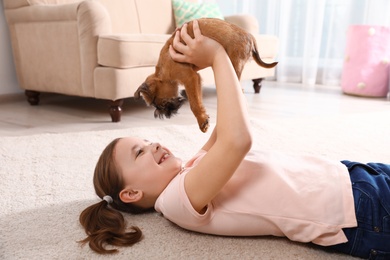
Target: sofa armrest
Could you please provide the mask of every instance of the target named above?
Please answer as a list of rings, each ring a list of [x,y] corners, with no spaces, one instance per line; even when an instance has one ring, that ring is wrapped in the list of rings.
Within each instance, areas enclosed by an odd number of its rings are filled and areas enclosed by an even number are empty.
[[[56,21],[77,20],[77,9],[79,4],[67,4],[65,5],[57,5],[43,6],[45,5],[26,6],[21,8],[9,9],[5,10],[7,21],[10,25],[18,23],[49,22]]]
[[[3,6],[4,10],[8,9],[19,8],[24,6],[28,6],[29,4],[27,0],[3,0]]]
[[[50,5],[35,5],[5,10],[6,17],[8,22],[17,73],[21,87],[25,89],[40,88],[36,90],[44,91],[53,88],[60,93],[84,96],[93,96],[93,72],[97,65],[97,43],[99,34],[106,34],[111,32],[111,21],[107,11],[101,4],[95,1],[82,1],[77,3]],[[62,88],[66,86],[73,86],[72,90]],[[54,82],[48,82],[46,78],[50,78]]]
[[[103,33],[107,33],[107,29],[111,30],[111,25],[110,18],[105,8],[97,2],[91,1],[83,1],[69,4],[49,5],[36,5],[28,6],[23,8],[9,9],[5,11],[8,24],[11,26],[17,23],[32,23],[45,22],[68,21],[77,21],[78,25],[84,27],[88,27],[93,30],[98,31],[99,29],[94,28],[102,27]]]
[[[3,0],[3,3],[4,9],[11,9],[18,8],[26,6],[41,5],[49,5],[68,4],[78,2],[80,2],[80,0]]]
[[[245,14],[237,14],[239,15],[234,15],[226,16],[224,17],[226,21],[236,25],[246,30],[250,33],[254,34],[258,34],[259,32],[259,26],[258,21],[254,16]]]

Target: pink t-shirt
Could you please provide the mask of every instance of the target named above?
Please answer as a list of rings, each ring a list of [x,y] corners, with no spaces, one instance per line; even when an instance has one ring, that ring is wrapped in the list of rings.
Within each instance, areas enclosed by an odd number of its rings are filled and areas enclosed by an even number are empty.
[[[158,198],[155,204],[155,209],[163,214],[165,218],[188,230],[211,234],[234,236],[251,236],[264,235],[285,236],[294,241],[309,242],[325,246],[342,243],[347,241],[342,228],[357,226],[350,178],[347,168],[340,162],[333,162],[322,158],[310,156],[289,156],[277,153],[249,152],[232,177],[220,192],[209,204],[205,213],[201,214],[194,210],[185,192],[184,181],[186,175],[192,168],[196,166],[207,152],[202,150],[186,164],[185,170],[176,176]]]

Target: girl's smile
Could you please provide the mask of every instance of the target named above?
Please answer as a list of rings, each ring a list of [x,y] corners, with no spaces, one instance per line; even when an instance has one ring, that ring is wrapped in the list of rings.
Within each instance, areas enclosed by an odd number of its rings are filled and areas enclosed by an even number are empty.
[[[169,153],[164,153],[159,162],[160,165],[162,162],[163,162],[170,156]]]

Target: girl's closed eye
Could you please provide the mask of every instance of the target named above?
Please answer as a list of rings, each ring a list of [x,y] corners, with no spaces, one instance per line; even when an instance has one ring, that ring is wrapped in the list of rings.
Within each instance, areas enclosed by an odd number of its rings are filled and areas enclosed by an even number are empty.
[[[136,151],[136,158],[140,156],[144,151],[141,147],[140,149]],[[149,144],[147,145],[151,145],[149,146],[154,145],[152,144],[154,143],[147,140],[143,140],[147,143]]]
[[[136,159],[138,157],[143,153],[143,149],[139,149],[136,153]]]

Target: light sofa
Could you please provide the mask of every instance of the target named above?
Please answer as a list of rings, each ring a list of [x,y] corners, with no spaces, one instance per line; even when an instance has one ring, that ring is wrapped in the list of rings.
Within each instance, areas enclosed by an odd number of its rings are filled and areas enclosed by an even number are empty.
[[[113,122],[121,121],[121,106],[125,98],[130,98],[149,74],[153,73],[161,48],[175,28],[175,23],[171,0],[7,0],[3,0],[6,19],[8,24],[18,80],[21,88],[25,90],[30,105],[38,105],[40,92],[47,92],[108,100],[111,118]],[[236,15],[225,17],[225,19],[246,29],[256,37],[261,58],[267,62],[273,62],[277,53],[278,38],[271,35],[260,35],[257,20],[251,16]],[[257,92],[263,78],[275,75],[275,69],[263,69],[252,61],[245,66],[241,80],[253,79],[255,90]],[[213,85],[214,79],[210,68],[200,71],[204,85]]]

